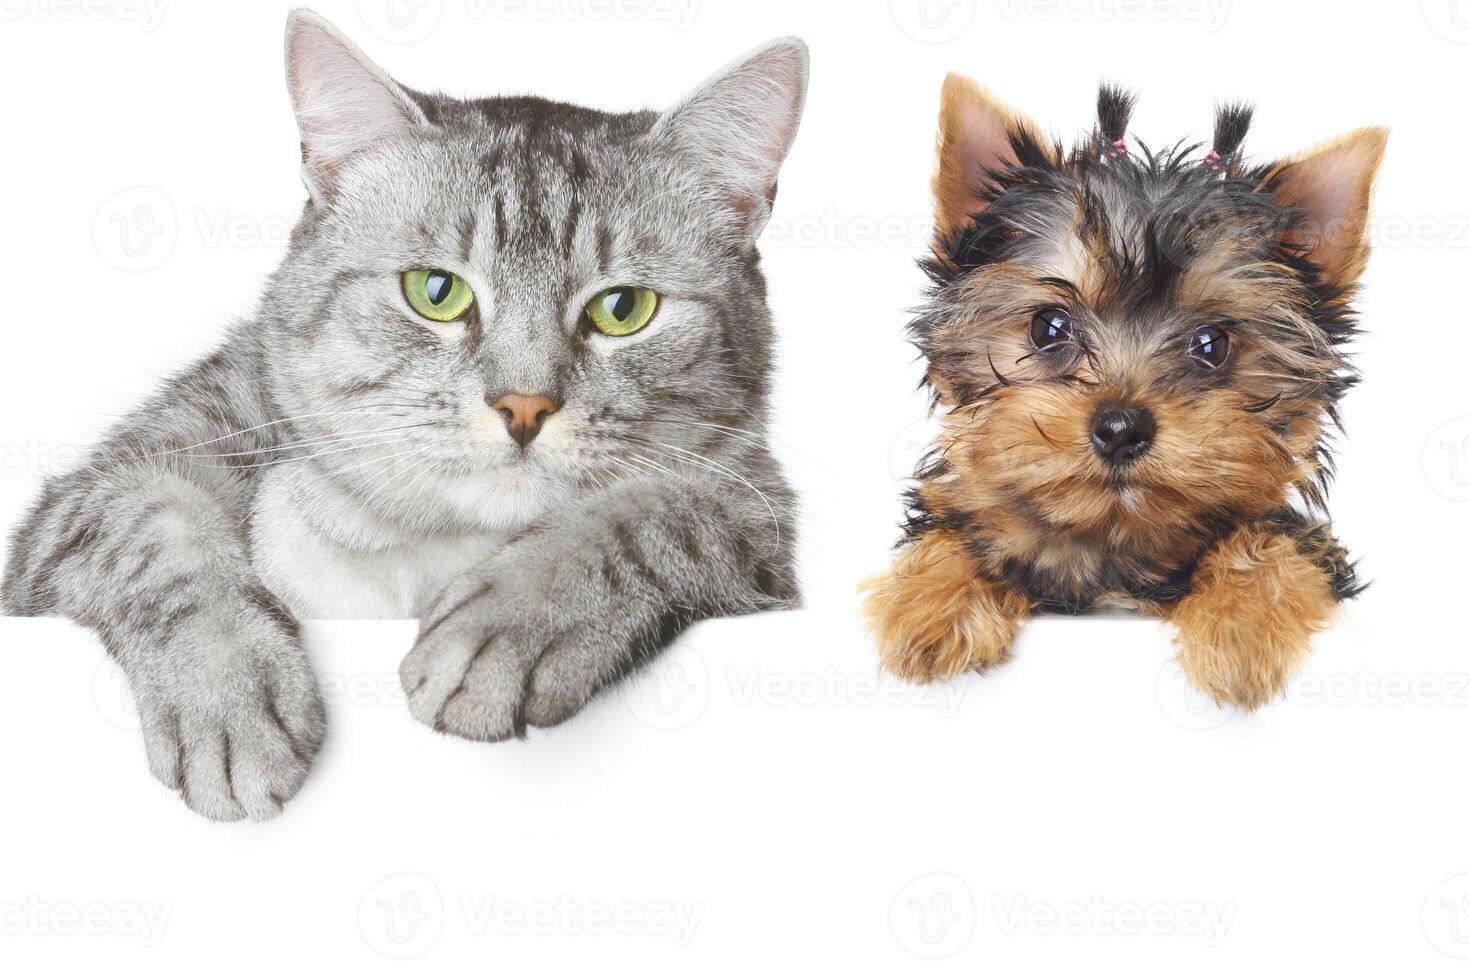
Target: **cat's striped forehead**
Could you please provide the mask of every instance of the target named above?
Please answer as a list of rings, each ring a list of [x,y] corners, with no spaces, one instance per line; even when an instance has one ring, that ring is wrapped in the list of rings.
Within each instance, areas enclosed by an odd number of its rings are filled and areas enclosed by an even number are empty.
[[[550,288],[621,269],[628,274],[705,277],[737,256],[738,216],[712,194],[682,160],[648,137],[654,113],[607,114],[532,98],[457,103],[437,110],[443,121],[434,136],[407,146],[383,148],[384,165],[368,168],[357,195],[348,195],[343,204],[362,203],[342,222],[378,224],[378,233],[408,237],[441,253],[447,250],[488,277],[518,282],[523,288]]]
[[[434,104],[434,127],[409,140],[393,140],[363,152],[335,177],[344,191],[321,206],[300,244],[296,266],[312,282],[330,282],[328,300],[305,311],[311,332],[332,345],[349,336],[359,355],[382,355],[410,368],[431,361],[486,390],[537,391],[601,406],[634,390],[694,401],[729,377],[759,378],[769,353],[768,315],[754,251],[736,247],[739,217],[675,151],[651,137],[656,113],[608,114],[533,99]],[[650,289],[660,297],[660,312],[649,338],[626,341],[615,351],[589,347],[579,321],[586,304],[601,290],[623,285]],[[396,282],[403,269],[442,268],[467,281],[476,299],[460,335],[440,336],[404,309]]]

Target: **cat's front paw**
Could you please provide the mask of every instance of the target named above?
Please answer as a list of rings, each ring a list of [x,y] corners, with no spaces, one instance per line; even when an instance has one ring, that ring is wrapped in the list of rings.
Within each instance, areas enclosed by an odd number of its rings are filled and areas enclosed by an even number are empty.
[[[584,609],[558,605],[547,597],[491,577],[476,583],[457,583],[426,617],[418,640],[401,665],[400,676],[413,716],[435,730],[478,741],[498,741],[525,735],[526,726],[550,727],[574,715],[601,687],[620,674],[634,658],[629,645],[618,640],[620,629],[592,603]]]
[[[229,634],[202,621],[197,629],[183,630],[167,649],[126,671],[139,712],[150,770],[164,785],[179,792],[186,805],[203,816],[222,821],[271,819],[300,788],[325,735],[325,715],[315,678],[302,647],[291,632],[269,621],[262,623],[232,623]]]

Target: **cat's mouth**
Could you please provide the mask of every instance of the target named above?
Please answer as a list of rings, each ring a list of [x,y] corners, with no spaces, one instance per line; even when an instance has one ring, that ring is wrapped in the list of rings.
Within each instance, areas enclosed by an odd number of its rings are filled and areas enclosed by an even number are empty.
[[[554,414],[547,412],[537,417],[537,412],[519,407],[515,410],[478,411],[470,417],[462,433],[463,443],[468,454],[475,458],[489,461],[491,465],[519,469],[551,463],[567,449],[567,434]]]

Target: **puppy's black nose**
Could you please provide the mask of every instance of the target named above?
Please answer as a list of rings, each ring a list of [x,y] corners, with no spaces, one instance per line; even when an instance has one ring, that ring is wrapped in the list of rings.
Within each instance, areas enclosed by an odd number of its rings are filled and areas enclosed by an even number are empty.
[[[1151,412],[1143,406],[1115,405],[1101,405],[1092,418],[1091,441],[1099,456],[1114,465],[1124,465],[1142,456],[1148,451],[1156,434],[1156,422]]]

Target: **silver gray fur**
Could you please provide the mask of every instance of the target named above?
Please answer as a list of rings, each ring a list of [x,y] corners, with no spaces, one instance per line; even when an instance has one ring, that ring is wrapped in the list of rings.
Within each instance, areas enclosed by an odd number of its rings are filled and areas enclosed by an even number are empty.
[[[66,616],[96,630],[127,675],[139,708],[150,769],[193,809],[214,819],[269,818],[297,791],[325,734],[325,712],[296,627],[300,615],[417,615],[422,631],[400,670],[413,715],[444,732],[492,741],[561,722],[697,619],[788,606],[798,599],[792,554],[794,499],[766,445],[772,330],[755,244],[804,100],[807,55],[799,41],[777,41],[744,58],[668,112],[609,114],[528,97],[461,101],[398,87],[318,17],[299,11],[288,23],[288,73],[302,131],[308,202],[256,315],[119,425],[76,471],[52,479],[12,540],[2,593],[7,613]],[[464,325],[433,325],[405,305],[398,275],[413,267],[447,267],[475,286],[476,311]],[[611,285],[649,286],[663,297],[653,325],[629,338],[593,335],[578,314],[593,292]],[[565,403],[523,453],[488,404],[507,392],[547,394]]]

